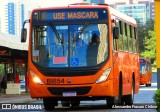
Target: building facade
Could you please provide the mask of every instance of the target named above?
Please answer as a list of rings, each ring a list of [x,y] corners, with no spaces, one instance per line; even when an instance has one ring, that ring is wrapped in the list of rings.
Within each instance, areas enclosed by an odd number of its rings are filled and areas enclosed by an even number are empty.
[[[146,12],[147,14],[146,5],[144,4],[130,4],[128,5],[123,6],[119,5],[121,6],[118,5],[116,9],[134,18],[139,20],[140,22],[145,23],[146,21],[146,16],[147,18]]]
[[[136,18],[134,19],[138,19],[141,23],[145,24],[147,20],[152,19],[155,17],[154,5],[154,1],[152,0],[130,0],[127,2],[128,1],[119,2],[115,2],[110,4],[108,4],[112,7],[130,16]]]
[[[0,14],[0,19],[1,17],[0,22],[1,23],[0,26],[1,24],[0,29],[1,27],[0,31],[8,34],[15,35],[20,35],[22,26],[22,22],[23,23],[25,18],[24,15],[25,17],[24,12],[24,5],[22,1],[18,0],[8,0],[4,1],[0,1],[1,4],[0,11],[1,9]]]
[[[21,34],[21,30],[23,23],[25,20],[30,18],[30,14],[31,12],[34,8],[43,7],[52,7],[57,6],[66,5],[74,3],[79,3],[86,2],[96,4],[100,4],[105,3],[105,0],[75,0],[67,1],[67,2],[63,0],[53,0],[55,1],[47,0],[34,1],[32,0],[0,0],[1,7],[0,8],[0,32],[1,32],[9,34],[16,35],[20,36]]]
[[[155,7],[154,2],[151,2],[150,5],[150,18],[155,18]]]
[[[101,4],[105,3],[105,0],[83,0],[83,2],[91,3],[96,4]]]

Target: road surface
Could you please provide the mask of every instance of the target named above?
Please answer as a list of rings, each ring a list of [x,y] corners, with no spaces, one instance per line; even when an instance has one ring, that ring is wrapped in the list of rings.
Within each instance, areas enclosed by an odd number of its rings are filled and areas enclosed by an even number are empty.
[[[119,109],[124,107],[118,107],[114,106],[114,109],[107,109],[106,105],[106,101],[102,100],[98,101],[81,101],[80,107],[70,108],[72,107],[62,107],[59,101],[59,105],[55,108],[54,112],[88,112],[157,112],[155,108],[156,108],[155,101],[154,103],[153,96],[154,94],[157,89],[157,77],[156,73],[153,73],[152,84],[152,86],[150,87],[146,87],[145,85],[141,85],[140,88],[139,93],[135,95],[134,100],[134,104],[132,106],[128,106],[129,109],[123,108],[125,109]],[[22,106],[26,106],[26,109],[15,109],[19,107],[17,106],[15,106],[15,108],[11,110],[6,110],[8,112],[12,112],[13,110],[18,111],[16,110],[25,112],[29,111],[33,111],[32,108],[33,106],[37,106],[37,109],[34,109],[34,112],[38,112],[45,111],[43,105],[42,100],[38,100],[40,101],[30,103],[28,104],[22,104]],[[0,110],[0,111],[4,111],[4,110]]]

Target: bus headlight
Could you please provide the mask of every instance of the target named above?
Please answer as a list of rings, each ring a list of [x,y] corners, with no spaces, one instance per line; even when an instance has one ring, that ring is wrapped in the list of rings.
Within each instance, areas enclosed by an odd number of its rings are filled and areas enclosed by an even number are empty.
[[[41,80],[34,72],[30,70],[30,73],[32,77],[33,81],[34,82],[38,84],[44,84]]]
[[[110,73],[111,69],[111,68],[108,69],[103,72],[103,73],[96,82],[96,83],[100,83],[106,81],[106,80],[108,77]]]

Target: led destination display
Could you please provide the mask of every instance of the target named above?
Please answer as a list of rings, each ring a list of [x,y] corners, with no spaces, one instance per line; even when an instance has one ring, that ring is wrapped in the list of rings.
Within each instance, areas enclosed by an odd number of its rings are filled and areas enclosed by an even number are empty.
[[[104,9],[73,9],[71,10],[51,10],[45,11],[47,10],[43,11],[36,11],[34,12],[32,18],[33,16],[33,21],[54,21],[69,20],[97,20],[106,19],[107,17],[107,11]]]

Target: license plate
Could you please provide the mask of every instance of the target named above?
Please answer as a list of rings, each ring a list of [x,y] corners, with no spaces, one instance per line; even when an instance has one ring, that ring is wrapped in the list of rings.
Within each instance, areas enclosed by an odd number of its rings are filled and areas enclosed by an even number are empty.
[[[68,97],[77,96],[77,93],[75,92],[63,92],[62,96],[63,94],[63,97]]]

